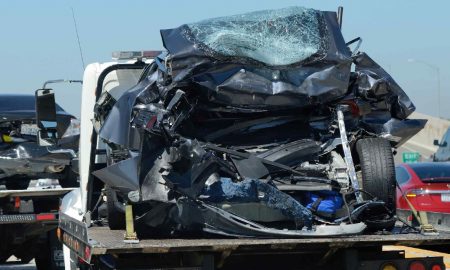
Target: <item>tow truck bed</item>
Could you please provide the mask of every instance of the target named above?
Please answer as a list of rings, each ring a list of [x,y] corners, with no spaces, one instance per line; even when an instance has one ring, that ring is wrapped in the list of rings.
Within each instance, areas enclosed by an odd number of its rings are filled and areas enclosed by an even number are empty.
[[[0,198],[9,197],[14,197],[18,196],[21,197],[35,197],[52,196],[63,195],[75,189],[73,188],[49,188],[47,189],[38,189],[16,190],[0,190]]]
[[[419,246],[428,245],[450,245],[450,232],[441,232],[437,235],[426,236],[421,234],[412,233],[406,234],[384,235],[364,235],[328,238],[279,239],[150,239],[142,240],[137,244],[130,244],[124,243],[124,231],[118,230],[111,230],[107,227],[93,227],[88,229],[91,245],[91,255],[134,253],[163,253],[192,251],[211,252],[236,251],[257,251],[280,250],[303,251],[320,250],[335,248],[363,247],[389,245]]]

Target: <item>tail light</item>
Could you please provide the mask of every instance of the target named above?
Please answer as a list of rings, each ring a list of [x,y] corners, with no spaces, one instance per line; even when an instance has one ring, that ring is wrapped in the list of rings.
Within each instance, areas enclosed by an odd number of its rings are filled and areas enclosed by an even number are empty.
[[[39,221],[45,221],[56,220],[56,215],[51,213],[47,213],[45,214],[37,214],[36,216],[36,220]]]
[[[382,265],[380,269],[381,270],[397,270],[398,268],[392,263],[386,263]]]
[[[357,99],[353,100],[346,100],[341,103],[343,103],[349,106],[349,110],[353,116],[362,116],[370,113],[372,109],[371,110],[371,105],[367,102],[362,101]]]
[[[14,206],[16,209],[19,209],[21,205],[21,201],[20,197],[16,196],[18,197],[15,197]]]
[[[79,135],[80,133],[80,122],[78,119],[72,118],[70,122],[69,126],[63,135],[62,138],[70,137]]]
[[[62,241],[62,237],[60,236],[62,236],[61,229],[58,227],[56,231],[57,239],[58,237],[59,241]]]
[[[433,264],[431,267],[431,270],[443,270],[444,269],[441,265],[437,264]]]
[[[425,264],[421,261],[414,261],[409,264],[408,270],[426,270]]]
[[[90,260],[89,259],[91,255],[91,251],[89,246],[85,246],[84,253],[84,257],[86,260]]]
[[[427,190],[421,189],[411,189],[406,192],[406,197],[409,198],[414,198],[418,196],[419,195],[423,195],[427,193]]]

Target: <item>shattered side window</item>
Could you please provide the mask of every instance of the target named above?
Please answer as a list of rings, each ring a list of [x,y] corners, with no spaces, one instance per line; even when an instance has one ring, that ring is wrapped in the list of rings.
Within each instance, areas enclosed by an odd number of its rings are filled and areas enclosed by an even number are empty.
[[[196,45],[207,53],[214,57],[228,57],[249,58],[263,63],[270,66],[281,66],[324,57],[327,50],[329,36],[323,15],[320,11],[299,7],[283,8],[285,9],[260,11],[239,15],[210,19],[188,25],[184,34]]]

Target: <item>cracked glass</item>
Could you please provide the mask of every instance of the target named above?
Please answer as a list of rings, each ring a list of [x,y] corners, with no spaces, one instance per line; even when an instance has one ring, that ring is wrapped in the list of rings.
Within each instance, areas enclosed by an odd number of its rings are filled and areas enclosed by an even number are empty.
[[[188,24],[184,34],[197,46],[211,56],[216,57],[246,58],[258,61],[270,66],[278,66],[289,65],[307,60],[312,61],[325,55],[328,44],[328,34],[322,13],[317,10],[299,7],[283,8],[285,9],[259,11],[245,14],[209,19],[196,23]]]

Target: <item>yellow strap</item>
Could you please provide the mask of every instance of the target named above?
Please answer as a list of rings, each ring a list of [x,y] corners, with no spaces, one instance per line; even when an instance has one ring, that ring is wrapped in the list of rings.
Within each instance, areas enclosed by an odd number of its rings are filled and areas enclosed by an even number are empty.
[[[6,143],[12,143],[13,141],[12,137],[11,137],[7,135],[3,134],[2,137],[2,141]]]

